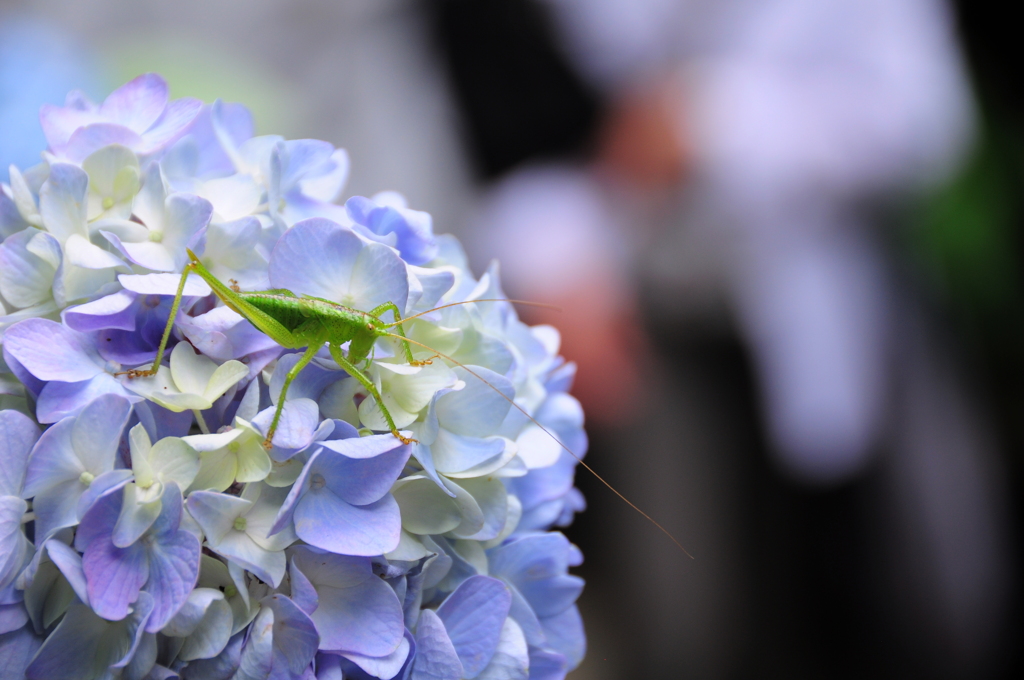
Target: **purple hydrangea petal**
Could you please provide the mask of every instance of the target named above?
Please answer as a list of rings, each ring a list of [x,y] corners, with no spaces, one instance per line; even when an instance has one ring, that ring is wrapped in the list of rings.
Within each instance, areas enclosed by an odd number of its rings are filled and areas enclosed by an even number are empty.
[[[443,622],[464,669],[465,677],[473,678],[487,665],[496,650],[504,621],[508,614],[511,602],[511,595],[506,585],[497,579],[485,576],[473,576],[462,583],[438,608],[437,615]]]
[[[62,315],[63,322],[70,328],[80,332],[87,332],[105,329],[118,329],[134,331],[136,327],[136,319],[140,304],[138,294],[123,290],[88,303],[65,309]]]
[[[113,91],[99,107],[99,114],[114,123],[121,125],[141,134],[151,127],[162,114],[168,103],[168,87],[166,81],[157,74],[150,73],[141,75]]]
[[[187,131],[188,127],[202,109],[203,103],[197,99],[185,97],[170,102],[160,119],[142,135],[143,143],[136,149],[142,154],[152,154],[171,144],[179,138]]]
[[[77,163],[81,162],[94,152],[110,145],[117,144],[134,149],[139,148],[143,143],[143,138],[136,132],[126,127],[112,123],[104,122],[97,122],[77,129],[71,136],[63,151],[64,157]]]

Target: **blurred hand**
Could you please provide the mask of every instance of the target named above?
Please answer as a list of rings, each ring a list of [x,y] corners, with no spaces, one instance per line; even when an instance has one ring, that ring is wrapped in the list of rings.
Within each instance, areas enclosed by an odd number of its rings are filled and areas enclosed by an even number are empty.
[[[676,184],[684,178],[691,160],[689,148],[684,132],[685,119],[678,86],[674,81],[665,80],[628,92],[613,104],[598,134],[597,164],[599,168],[618,179],[643,188],[662,188]]]
[[[569,360],[577,363],[578,369],[572,393],[581,402],[588,420],[608,425],[624,425],[635,417],[643,381],[642,371],[646,360],[647,342],[633,305],[623,302],[622,290],[603,290],[608,286],[607,279],[595,279],[582,282],[549,302],[562,307],[562,311],[534,308],[521,308],[523,319],[532,324],[547,323],[559,329],[562,339],[561,353]]]

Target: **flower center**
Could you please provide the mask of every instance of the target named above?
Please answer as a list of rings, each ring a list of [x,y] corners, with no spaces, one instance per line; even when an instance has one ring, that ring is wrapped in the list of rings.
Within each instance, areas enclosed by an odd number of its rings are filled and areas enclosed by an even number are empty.
[[[233,585],[228,585],[223,592],[226,598],[235,597],[238,593],[237,588]]]
[[[79,477],[79,481],[84,485],[88,487],[94,481],[95,477],[93,474],[87,471],[83,471]]]
[[[241,531],[245,531],[247,527],[247,519],[243,516],[238,516],[234,521],[233,526],[235,530]]]
[[[326,485],[326,481],[324,477],[319,473],[315,473],[311,476],[310,483],[310,488],[313,490],[317,490],[322,488]]]
[[[105,210],[110,209],[114,204],[114,200],[111,196],[107,196],[102,199],[102,205]]]
[[[151,230],[149,233],[149,240],[152,242],[158,243],[162,242],[163,236],[163,232],[158,230]]]

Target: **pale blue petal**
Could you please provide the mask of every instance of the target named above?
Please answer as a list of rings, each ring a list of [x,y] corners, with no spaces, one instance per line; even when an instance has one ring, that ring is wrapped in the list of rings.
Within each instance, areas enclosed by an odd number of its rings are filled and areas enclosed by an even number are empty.
[[[158,632],[180,608],[197,582],[201,549],[199,540],[188,531],[179,531],[174,534],[153,542],[149,548],[149,577],[144,589],[154,598],[154,610],[147,627],[147,632]]]
[[[79,520],[83,518],[96,500],[113,489],[123,486],[134,477],[131,469],[115,469],[96,477],[78,499],[76,506],[76,514]]]
[[[117,548],[107,540],[98,539],[91,542],[83,554],[83,569],[86,575],[90,605],[96,614],[108,620],[117,621],[128,615],[131,604],[138,599],[141,588],[145,584],[149,574],[149,559],[144,546],[138,543],[126,548]],[[91,516],[87,515],[85,521],[89,521]]]
[[[568,671],[567,663],[564,656],[554,651],[530,647],[530,680],[564,680]]]
[[[395,651],[404,635],[404,622],[401,606],[393,590],[381,579],[372,577],[355,587],[341,588],[322,586],[318,589],[319,607],[311,616],[321,634],[321,649],[340,652],[352,652],[368,656],[385,656]]]
[[[464,368],[458,366],[454,369],[459,379],[465,382],[465,387],[461,390],[450,392],[437,399],[437,416],[442,428],[464,436],[475,437],[483,437],[494,434],[500,426],[511,406],[511,400],[515,395],[515,388],[507,378],[486,368],[478,366],[468,367],[476,376],[472,375]]]
[[[442,604],[436,612],[443,622],[463,666],[465,678],[473,678],[488,664],[496,649],[504,621],[508,614],[511,602],[511,595],[507,587],[499,580],[485,576],[473,576],[462,583]]]
[[[346,652],[341,655],[351,661],[361,669],[372,676],[386,680],[393,678],[402,670],[412,648],[412,644],[409,637],[403,637],[395,651],[385,656],[379,657],[364,656],[353,652]]]
[[[57,540],[49,540],[45,545],[50,558],[68,581],[78,597],[85,603],[89,602],[86,576],[84,570],[82,556],[71,547]]]
[[[114,395],[125,398],[132,402],[141,402],[142,398],[126,390],[122,384],[109,373],[100,372],[91,379],[73,383],[53,381],[49,383],[42,389],[37,402],[37,419],[42,423],[51,423],[66,417],[73,416],[94,400],[104,395]]]
[[[365,505],[375,502],[386,495],[408,461],[412,447],[403,444],[391,434],[340,440],[329,440],[320,443],[324,448],[315,464],[315,471],[324,477],[327,486],[341,499],[354,505]]]
[[[368,243],[363,249],[356,261],[348,288],[348,297],[355,308],[367,311],[383,303],[392,302],[402,311],[406,308],[409,290],[408,276],[405,264],[391,248],[378,243]]]
[[[42,643],[42,638],[35,635],[30,626],[20,626],[8,632],[0,635],[0,661],[3,665],[4,670],[12,680],[21,680],[26,677],[26,669]]]
[[[266,680],[272,671],[273,663],[273,649],[274,611],[269,608],[262,608],[251,626],[249,635],[241,652],[238,669],[232,680]]]
[[[239,667],[242,648],[245,641],[246,631],[240,631],[231,637],[224,649],[216,657],[209,659],[200,659],[192,661],[181,671],[181,679],[186,680],[229,680]]]
[[[389,495],[372,504],[361,506],[350,505],[326,488],[304,494],[296,505],[293,518],[297,535],[311,545],[339,554],[369,556],[379,555],[393,550],[398,544],[400,536],[400,511],[396,501]]]
[[[29,418],[20,412],[4,409],[0,414],[0,496],[6,495],[20,497],[24,481],[30,453],[40,434],[38,426]]]
[[[296,564],[293,556],[291,561],[289,573],[291,582],[291,598],[295,604],[307,614],[312,615],[316,610],[318,606],[318,596],[316,590],[310,581]]]
[[[88,185],[88,175],[76,165],[58,162],[51,165],[48,178],[41,188],[39,194],[39,206],[40,214],[47,229],[51,233],[63,244],[72,233],[87,236],[85,199]]]
[[[576,668],[582,660],[586,652],[586,640],[582,620],[577,607],[573,605],[559,614],[546,618],[541,621],[550,647],[565,656],[569,670]]]
[[[278,593],[261,600],[261,605],[273,611],[274,617],[274,634],[273,644],[275,669],[281,662],[293,676],[301,673],[313,659],[317,651],[319,640],[316,627],[310,617],[297,606],[290,598]]]
[[[501,454],[505,449],[505,440],[498,437],[481,438],[458,435],[447,429],[441,429],[437,437],[430,447],[433,462],[437,470],[442,473],[459,473],[470,469]]]
[[[162,504],[158,497],[147,503],[142,503],[137,501],[138,487],[134,484],[125,485],[123,493],[125,497],[120,514],[114,527],[111,539],[114,545],[121,548],[129,546],[141,537],[153,524],[161,512]]]
[[[298,223],[283,235],[271,253],[269,272],[272,287],[288,289],[298,295],[308,295],[341,302],[348,292],[347,284],[360,252],[363,248],[363,243],[355,234],[333,222],[322,218],[312,218]]]
[[[121,437],[131,412],[131,405],[127,399],[113,394],[105,394],[92,401],[76,418],[71,434],[72,441],[77,455],[85,468],[97,476],[113,469],[115,457]]]
[[[22,499],[12,496],[0,496],[0,592],[13,582],[30,555],[30,545],[24,533],[21,520],[28,508],[27,503]]]
[[[433,610],[422,610],[416,634],[416,656],[413,662],[410,680],[460,680],[463,676],[463,668],[458,656],[443,624]]]
[[[44,643],[26,670],[26,677],[30,680],[91,680],[107,677],[108,669],[127,666],[142,638],[144,627],[152,608],[152,603],[148,595],[141,594],[129,617],[124,620],[113,622],[105,621],[99,617],[86,605],[76,604],[71,606],[61,622]]]
[[[529,660],[527,643],[520,628],[512,619],[505,619],[498,646],[488,665],[481,672],[478,676],[479,680],[527,680],[529,675]]]
[[[67,328],[56,322],[45,319],[35,318],[24,320],[10,327],[4,335],[4,348],[37,378],[46,381],[78,382],[90,379],[102,372],[105,363],[96,350],[95,344],[89,336]]]
[[[272,442],[275,448],[280,449],[273,457],[280,462],[285,460],[310,444],[319,423],[319,409],[315,401],[308,399],[288,399],[283,408]],[[268,431],[273,418],[276,406],[262,410],[251,423],[264,434]]]

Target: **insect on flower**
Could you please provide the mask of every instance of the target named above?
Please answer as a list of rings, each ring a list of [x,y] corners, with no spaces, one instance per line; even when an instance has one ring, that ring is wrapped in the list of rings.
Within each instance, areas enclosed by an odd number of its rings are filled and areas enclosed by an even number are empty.
[[[367,312],[351,308],[322,298],[297,295],[286,288],[242,293],[236,283],[225,284],[207,269],[193,251],[187,250],[190,261],[185,265],[155,360],[150,369],[134,369],[125,372],[129,378],[153,376],[159,368],[178,312],[189,275],[194,272],[203,279],[226,305],[286,349],[305,349],[300,359],[287,373],[270,426],[267,431],[263,446],[269,450],[282,414],[288,388],[297,375],[306,367],[325,344],[335,362],[362,385],[376,401],[393,435],[407,445],[417,441],[400,433],[376,385],[358,366],[367,362],[377,338],[388,337],[398,341],[409,365],[418,366],[429,364],[435,358],[442,358],[460,367],[493,389],[556,442],[604,485],[671,539],[685,554],[690,555],[674,536],[609,483],[538,421],[479,374],[455,359],[425,344],[406,337],[402,324],[437,309],[473,302],[485,302],[489,300],[477,300],[452,303],[403,319],[397,305],[392,302],[384,303]],[[415,360],[410,345],[416,345],[434,353],[431,359]],[[390,310],[396,320],[387,323],[380,316]],[[343,353],[342,346],[347,341],[349,345],[347,356]]]

